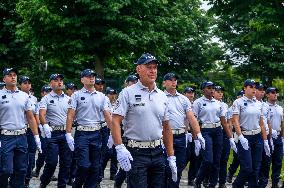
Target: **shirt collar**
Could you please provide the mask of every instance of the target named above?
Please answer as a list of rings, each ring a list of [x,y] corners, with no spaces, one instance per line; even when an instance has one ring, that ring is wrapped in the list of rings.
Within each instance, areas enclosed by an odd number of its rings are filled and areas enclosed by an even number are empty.
[[[211,100],[207,98],[203,95],[202,98],[202,100],[213,102],[217,101],[215,100],[217,99],[212,98]]]
[[[7,90],[6,86],[5,88],[4,86],[3,90],[8,93],[18,93],[20,91],[17,87],[15,91]]]
[[[270,106],[277,106],[277,103],[273,104],[267,101],[266,103]]]
[[[51,96],[54,97],[58,96],[59,97],[64,97],[64,95],[65,95],[63,91],[62,92],[60,95],[58,95],[52,90],[50,93]]]
[[[164,93],[168,96],[179,96],[181,94],[176,91],[174,95],[173,93],[173,95],[168,92],[169,91],[164,90]]]
[[[141,90],[145,90],[149,91],[149,88],[143,85],[140,81],[139,79],[138,82],[136,84]],[[153,84],[155,84],[154,89],[153,91],[158,92],[158,89],[156,83]]]
[[[84,87],[80,90],[84,93],[86,93],[97,94],[97,91],[94,89],[95,90],[91,92]]]
[[[243,96],[242,99],[246,101],[256,102],[256,98],[254,97],[251,99],[250,99],[245,96]]]

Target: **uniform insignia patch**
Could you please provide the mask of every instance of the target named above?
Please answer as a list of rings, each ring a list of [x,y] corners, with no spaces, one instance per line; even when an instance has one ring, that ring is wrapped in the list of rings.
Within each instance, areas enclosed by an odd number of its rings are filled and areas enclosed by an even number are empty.
[[[141,95],[135,95],[135,98],[136,102],[140,102],[141,100]]]
[[[244,103],[244,106],[247,106],[247,103]]]
[[[85,100],[85,97],[81,97],[81,100]]]
[[[5,99],[6,97],[6,95],[2,96],[2,99]]]
[[[206,106],[206,103],[204,103],[203,106]]]
[[[54,100],[51,100],[50,103],[54,103]]]

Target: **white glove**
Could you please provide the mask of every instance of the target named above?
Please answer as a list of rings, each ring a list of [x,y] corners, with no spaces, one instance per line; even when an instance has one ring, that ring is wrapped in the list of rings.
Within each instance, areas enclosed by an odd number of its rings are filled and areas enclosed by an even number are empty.
[[[109,135],[107,146],[110,150],[114,144],[113,140],[112,135]]]
[[[187,133],[186,136],[186,148],[188,144],[188,142],[192,142],[192,134],[191,133]]]
[[[236,154],[237,152],[237,148],[233,137],[229,139],[230,143],[230,145],[232,149]]]
[[[266,155],[270,157],[270,149],[269,145],[268,140],[264,140],[264,148]]]
[[[46,138],[51,138],[51,133],[52,129],[48,124],[44,124],[43,127]]]
[[[194,140],[195,146],[195,152],[196,156],[199,156],[200,151],[201,147],[200,141],[198,140]]]
[[[172,179],[175,183],[177,180],[177,170],[176,161],[176,157],[174,156],[169,156],[167,159],[169,163],[170,168],[172,173]]]
[[[274,145],[273,140],[274,139],[270,138],[271,150],[272,148],[271,154],[274,150]]]
[[[34,135],[35,142],[39,153],[42,153],[41,142],[39,136],[40,135]]]
[[[249,148],[248,141],[242,134],[239,136],[239,140],[242,146],[245,150],[248,150]]]
[[[71,151],[74,151],[74,139],[71,134],[72,133],[66,133],[65,135],[67,143]]]
[[[277,131],[273,129],[272,130],[272,138],[277,139],[278,135],[277,136]]]
[[[130,152],[129,152],[123,144],[120,144],[115,147],[117,154],[117,159],[120,164],[121,168],[125,171],[127,172],[128,171],[131,169],[131,164],[130,160],[133,161],[133,159]]]
[[[204,150],[205,150],[205,140],[200,132],[199,134],[198,132],[197,136],[198,140],[199,140],[201,145]]]
[[[282,141],[283,149],[282,147],[283,150],[283,154],[284,152],[284,138],[282,136]]]

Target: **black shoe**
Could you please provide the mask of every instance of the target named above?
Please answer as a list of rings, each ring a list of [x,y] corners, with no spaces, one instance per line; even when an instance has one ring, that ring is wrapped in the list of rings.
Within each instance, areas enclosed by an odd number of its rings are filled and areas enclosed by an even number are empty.
[[[96,188],[101,188],[99,181],[96,185]]]
[[[114,180],[115,178],[115,174],[110,174],[110,180]]]
[[[217,188],[227,188],[225,184],[219,184],[219,187]]]
[[[226,180],[228,183],[232,183],[232,178],[234,178],[230,175],[228,175],[226,179]]]
[[[201,188],[201,184],[194,184],[194,188]]]
[[[39,171],[38,170],[34,170],[33,172],[32,170],[31,176],[34,177],[38,178],[39,176]]]
[[[74,181],[76,180],[72,178],[68,178],[70,179],[68,180],[67,185],[72,186]]]
[[[57,181],[59,179],[53,175],[51,178],[51,181]]]
[[[189,186],[194,186],[195,185],[194,180],[189,180],[188,183]]]
[[[39,188],[46,188],[47,186],[42,184],[41,183]]]
[[[272,184],[272,187],[270,188],[279,188],[278,184]],[[283,188],[283,185],[282,186]]]

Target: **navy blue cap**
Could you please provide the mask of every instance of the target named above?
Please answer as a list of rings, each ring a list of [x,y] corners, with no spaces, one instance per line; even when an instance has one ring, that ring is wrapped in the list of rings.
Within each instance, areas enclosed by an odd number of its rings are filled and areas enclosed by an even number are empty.
[[[201,86],[201,90],[202,90],[206,87],[212,86],[215,87],[215,84],[213,82],[209,81],[206,81],[202,83]]]
[[[191,87],[186,87],[183,92],[184,93],[196,92],[195,91],[195,89]]]
[[[134,75],[129,75],[126,80],[126,82],[132,81],[133,82],[138,81],[138,77]]]
[[[242,90],[240,90],[237,94],[237,96],[243,96],[244,95],[244,91]]]
[[[95,84],[100,85],[101,84],[105,84],[105,82],[102,78],[96,77],[95,82]]]
[[[5,86],[6,84],[4,82],[0,82],[0,86],[1,88]]]
[[[110,95],[114,94],[117,94],[117,91],[114,89],[110,87],[107,87],[106,90],[106,94],[112,94]]]
[[[278,93],[279,91],[277,88],[273,87],[268,87],[266,90],[266,94],[273,92],[274,92]]]
[[[51,92],[51,90],[52,90],[50,86],[46,85],[45,85],[41,88],[41,92]]]
[[[27,76],[21,76],[19,79],[19,84],[23,84],[22,83],[27,81],[31,82],[30,78]]]
[[[153,61],[157,63],[158,63],[158,60],[152,55],[148,53],[144,53],[146,54],[142,54],[141,56],[134,64],[138,65],[145,64],[149,63]]]
[[[245,79],[244,86],[244,87],[251,86],[257,85],[256,84],[256,82],[252,79],[247,79],[246,81]]]
[[[176,80],[180,78],[175,74],[173,73],[167,73],[166,76],[165,74],[163,79],[164,81],[168,80],[172,80],[172,78],[175,78]]]
[[[258,82],[256,82],[255,85],[256,85],[256,89],[261,90],[259,89],[264,89],[264,85],[262,83]]]
[[[213,88],[215,88],[215,90],[220,91],[218,90],[225,91],[224,87],[217,85]]]
[[[5,68],[3,71],[3,76],[5,76],[9,74],[11,73],[9,72],[15,72],[17,75],[17,70],[13,68]]]
[[[97,76],[97,75],[93,70],[89,69],[86,69],[80,72],[82,73],[80,74],[81,78],[91,76],[92,75],[93,76]]]
[[[77,89],[77,86],[73,83],[67,83],[66,85],[65,83],[66,89]]]
[[[49,80],[49,81],[56,80],[58,78],[64,79],[64,75],[62,74],[51,74]]]

